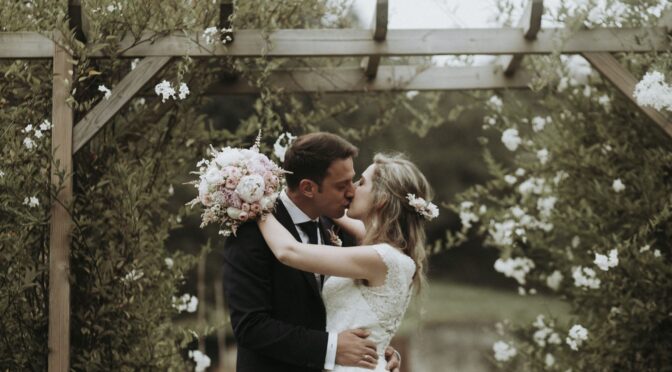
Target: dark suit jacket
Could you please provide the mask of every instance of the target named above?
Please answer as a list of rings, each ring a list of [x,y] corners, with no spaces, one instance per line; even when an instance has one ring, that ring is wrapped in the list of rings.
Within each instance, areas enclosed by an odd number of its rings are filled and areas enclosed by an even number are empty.
[[[320,372],[324,366],[327,346],[326,315],[317,281],[313,273],[304,272],[284,265],[277,260],[265,242],[256,222],[249,222],[240,226],[235,237],[227,239],[223,255],[224,293],[229,308],[233,331],[238,345],[237,368],[238,372],[262,372],[266,371],[291,372]],[[274,215],[300,242],[300,237],[283,203],[278,200]],[[345,245],[352,245],[352,239],[341,234]],[[322,219],[323,225],[329,227],[330,221]],[[324,243],[329,243],[328,236]]]

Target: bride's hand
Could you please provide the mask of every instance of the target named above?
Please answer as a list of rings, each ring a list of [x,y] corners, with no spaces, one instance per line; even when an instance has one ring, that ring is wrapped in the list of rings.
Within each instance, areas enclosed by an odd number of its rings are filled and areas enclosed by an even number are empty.
[[[365,225],[361,220],[355,219],[348,217],[346,212],[343,217],[334,220],[334,223],[341,227],[344,231],[353,236],[356,240],[360,245],[366,233]]]

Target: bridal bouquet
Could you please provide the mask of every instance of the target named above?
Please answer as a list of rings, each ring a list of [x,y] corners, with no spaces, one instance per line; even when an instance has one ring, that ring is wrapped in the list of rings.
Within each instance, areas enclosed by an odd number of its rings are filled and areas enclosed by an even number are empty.
[[[225,147],[218,151],[211,146],[211,158],[198,161],[199,172],[191,172],[199,175],[199,180],[192,182],[198,190],[198,197],[188,203],[191,207],[200,203],[203,207],[201,228],[211,223],[219,223],[221,228],[219,232],[223,236],[235,235],[240,224],[246,221],[261,217],[273,210],[280,186],[284,170],[259,151],[260,135],[253,146],[249,149]]]

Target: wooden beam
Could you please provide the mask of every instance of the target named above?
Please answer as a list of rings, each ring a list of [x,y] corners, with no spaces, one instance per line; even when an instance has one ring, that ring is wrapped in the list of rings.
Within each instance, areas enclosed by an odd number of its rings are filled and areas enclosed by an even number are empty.
[[[141,88],[150,80],[170,61],[171,57],[147,57],[140,61],[134,70],[130,71],[117,85],[112,91],[109,99],[103,99],[92,109],[86,115],[75,127],[74,132],[74,143],[73,150],[75,153],[85,145],[123,106],[130,101]]]
[[[389,5],[387,0],[378,0],[376,4],[375,12],[373,20],[373,40],[380,42],[385,40],[387,32],[388,21]],[[362,62],[362,65],[365,66],[365,75],[370,79],[374,79],[376,76],[379,64],[380,64],[381,56],[375,55],[369,57],[365,57]]]
[[[371,81],[362,74],[360,68],[352,68],[313,70],[308,69],[272,72],[268,80],[270,85],[287,92],[318,92],[331,93],[414,90],[425,91],[498,89],[502,88],[517,89],[526,89],[530,81],[530,77],[522,71],[513,78],[506,78],[501,71],[495,71],[492,66],[470,67],[380,66],[376,80]],[[258,93],[257,89],[244,80],[240,79],[230,83],[221,83],[213,86],[205,93],[211,95],[248,94]]]
[[[72,143],[73,111],[68,105],[66,101],[70,94],[72,78],[69,72],[73,69],[72,57],[61,47],[55,45],[53,58],[52,115],[52,151],[54,155],[54,161],[51,172],[51,184],[60,184],[59,172],[63,172],[64,176],[62,186],[51,206],[49,265],[49,287],[48,368],[49,372],[62,371],[69,371],[70,343],[70,251],[72,219],[66,207],[71,206],[73,192],[72,177]]]
[[[654,109],[647,107],[643,107],[638,104],[633,96],[633,92],[638,81],[630,72],[621,65],[615,57],[608,53],[582,53],[583,57],[587,59],[595,69],[599,71],[603,77],[609,81],[644,113],[648,117],[658,125],[668,136],[672,137],[672,123],[663,115]]]
[[[313,29],[279,30],[270,34],[270,45],[266,42],[261,30],[241,30],[236,32],[236,41],[229,45],[198,45],[204,41],[198,32],[190,35],[176,34],[152,40],[152,36],[146,35],[139,45],[132,46],[132,41],[126,38],[121,42],[122,56],[132,58],[150,56],[180,56],[203,57],[222,56],[245,57],[338,57],[379,55],[383,56],[500,54],[551,54],[561,47],[560,52],[567,54],[575,54],[585,52],[633,52],[638,53],[669,49],[667,30],[664,26],[645,28],[607,28],[573,31],[562,29],[543,29],[538,32],[536,41],[531,43],[524,38],[524,30],[515,28],[505,29],[444,29],[422,30],[388,30],[385,42],[377,42],[371,38],[370,30],[348,29]],[[33,58],[52,58],[53,45],[47,38],[35,32],[0,33],[0,59]],[[100,51],[92,54],[93,58],[108,58]]]
[[[543,0],[529,0],[521,17],[518,23],[518,28],[522,28],[524,37],[527,41],[532,41],[536,39],[538,33],[541,28],[541,21],[543,10]],[[523,54],[512,55],[502,56],[498,64],[502,67],[506,76],[512,76],[519,67],[524,56]]]

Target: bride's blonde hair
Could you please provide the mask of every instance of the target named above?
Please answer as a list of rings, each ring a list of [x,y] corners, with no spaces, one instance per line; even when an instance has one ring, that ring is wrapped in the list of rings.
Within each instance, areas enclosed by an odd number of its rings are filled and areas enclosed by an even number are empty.
[[[416,271],[413,278],[413,283],[418,293],[425,283],[427,257],[425,249],[426,234],[424,228],[425,218],[410,205],[407,197],[409,193],[429,201],[432,197],[432,190],[427,180],[420,170],[402,154],[378,154],[374,156],[374,170],[371,178],[373,203],[367,219],[369,223],[363,245],[387,243],[400,249],[416,263]]]

